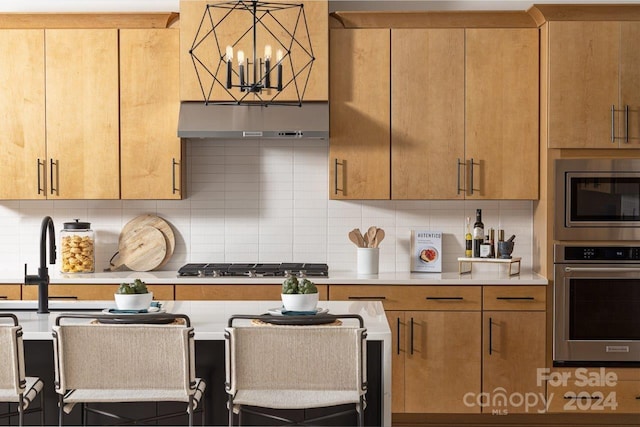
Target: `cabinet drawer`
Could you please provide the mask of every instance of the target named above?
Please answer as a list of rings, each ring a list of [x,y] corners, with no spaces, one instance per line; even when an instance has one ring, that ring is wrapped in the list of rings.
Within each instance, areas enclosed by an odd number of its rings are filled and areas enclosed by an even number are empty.
[[[342,285],[331,285],[330,290],[330,299],[354,301],[361,300],[381,300],[386,310],[477,310],[481,310],[481,286],[404,286]]]
[[[277,284],[261,285],[260,284],[252,285],[242,284],[244,285],[176,285],[176,300],[280,300],[282,285]],[[327,300],[328,285],[316,285],[319,295],[319,300]]]
[[[71,285],[53,284],[49,286],[49,299],[56,299],[91,300],[114,300],[114,294],[120,286],[116,284],[75,284]],[[154,300],[173,300],[173,285],[148,285],[149,291],[154,292]],[[23,300],[36,300],[38,297],[38,286],[23,286]]]
[[[484,286],[483,291],[483,310],[537,310],[544,311],[546,308],[546,294],[547,290],[546,286],[494,286]]]
[[[593,413],[640,413],[640,381],[618,381],[614,386],[575,386],[575,379],[570,379],[566,386],[553,387],[548,383],[547,390],[547,399],[549,403],[549,413],[556,413],[561,412],[572,413],[578,412]]]
[[[0,300],[21,300],[21,285],[17,284],[2,284],[0,287]]]

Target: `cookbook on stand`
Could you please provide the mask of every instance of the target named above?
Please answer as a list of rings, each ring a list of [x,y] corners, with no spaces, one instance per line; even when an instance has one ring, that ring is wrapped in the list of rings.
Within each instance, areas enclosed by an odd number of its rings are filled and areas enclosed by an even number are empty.
[[[442,232],[438,231],[420,230],[412,230],[411,235],[411,255],[412,253],[411,268],[411,272],[442,272]]]

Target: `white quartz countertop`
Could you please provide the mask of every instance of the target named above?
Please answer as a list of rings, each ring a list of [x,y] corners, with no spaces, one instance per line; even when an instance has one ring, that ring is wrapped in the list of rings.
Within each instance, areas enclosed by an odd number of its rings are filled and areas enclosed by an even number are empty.
[[[194,328],[196,340],[224,340],[224,329],[230,316],[236,314],[265,314],[269,309],[281,307],[281,301],[170,301],[162,302],[163,308],[168,312],[185,314],[189,317]],[[16,314],[23,329],[23,340],[52,340],[51,331],[57,317],[62,313],[82,313],[94,311],[100,313],[103,309],[115,307],[115,301],[49,301],[49,307],[51,312],[47,314],[36,314],[37,301],[0,301],[0,312],[11,312]],[[377,341],[391,341],[391,334],[381,301],[356,302],[342,301],[322,301],[318,307],[328,308],[330,314],[358,314],[362,316],[368,333],[367,339]],[[345,318],[345,322],[354,321]]]
[[[468,274],[460,274],[456,272],[432,273],[392,272],[373,275],[359,275],[354,272],[329,271],[329,278],[309,277],[312,281],[318,284],[405,285],[548,285],[547,279],[531,271],[523,271],[518,275],[509,276],[503,266],[496,265],[492,271],[474,271]],[[246,277],[203,278],[193,277],[178,277],[176,271],[163,271],[141,272],[128,271],[116,272],[103,272],[87,274],[65,274],[50,268],[50,282],[54,284],[118,284],[124,281],[132,281],[139,278],[149,284],[282,284],[283,277],[250,278]],[[0,271],[0,283],[23,283],[24,279],[23,271]]]

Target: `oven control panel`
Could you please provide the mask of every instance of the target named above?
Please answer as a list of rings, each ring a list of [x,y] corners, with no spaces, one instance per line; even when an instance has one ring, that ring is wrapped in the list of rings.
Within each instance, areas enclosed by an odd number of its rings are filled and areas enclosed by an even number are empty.
[[[634,246],[559,246],[556,247],[556,258],[561,254],[564,261],[628,261],[635,262],[640,261],[640,247]],[[560,248],[561,253],[557,253]]]

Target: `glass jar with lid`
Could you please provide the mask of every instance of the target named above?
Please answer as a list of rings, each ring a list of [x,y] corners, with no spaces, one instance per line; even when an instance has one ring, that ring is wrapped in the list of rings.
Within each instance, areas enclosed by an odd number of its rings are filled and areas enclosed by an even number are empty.
[[[91,224],[87,222],[80,222],[77,218],[74,222],[66,222],[60,233],[61,239],[61,272],[66,273],[93,273],[95,270],[95,238],[94,233],[90,228]]]

